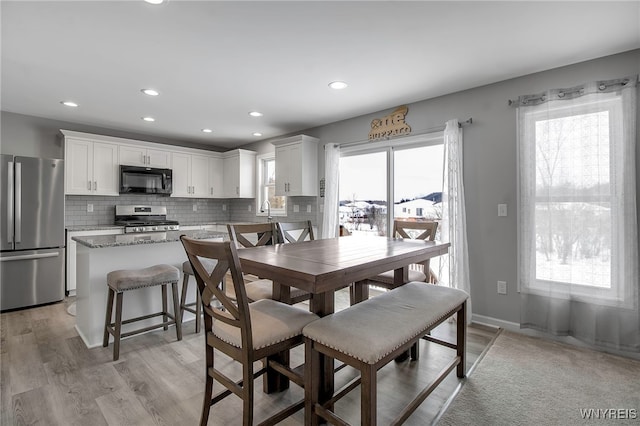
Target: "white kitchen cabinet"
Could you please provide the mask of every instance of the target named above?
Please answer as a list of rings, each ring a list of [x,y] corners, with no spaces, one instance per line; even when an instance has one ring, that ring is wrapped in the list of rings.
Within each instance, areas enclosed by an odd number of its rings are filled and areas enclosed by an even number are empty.
[[[208,160],[208,169],[209,189],[208,198],[224,198],[224,183],[223,160],[222,158],[214,157],[210,157]]]
[[[224,198],[255,198],[255,159],[256,153],[252,151],[238,149],[224,153],[223,167],[224,179]]]
[[[209,157],[201,155],[195,155],[186,153],[172,152],[173,181],[173,188],[172,197],[205,198],[209,197]]]
[[[123,234],[124,232],[122,227],[115,227],[111,229],[95,230],[73,231],[67,231],[66,236],[66,290],[72,297],[76,292],[76,257],[77,243],[72,238],[77,236],[98,235],[116,235]]]
[[[144,166],[169,169],[171,167],[171,151],[166,150],[154,149],[142,146],[126,145],[120,145],[119,150],[119,163],[123,165]]]
[[[65,194],[74,195],[100,195],[119,196],[118,155],[118,144],[98,142],[87,139],[65,137]]]
[[[271,142],[275,147],[276,174],[275,179],[276,190],[276,195],[281,196],[318,196],[317,169],[317,161],[318,139],[304,135],[299,135]]]

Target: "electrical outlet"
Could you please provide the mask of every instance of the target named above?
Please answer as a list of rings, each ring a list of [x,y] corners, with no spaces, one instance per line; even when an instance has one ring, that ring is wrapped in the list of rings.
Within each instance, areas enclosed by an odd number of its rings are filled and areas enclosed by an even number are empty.
[[[307,207],[307,213],[311,213],[312,212],[312,208],[311,204],[308,204]]]
[[[94,205],[92,204],[87,204],[87,212],[93,212],[94,210]]]
[[[300,210],[299,205],[294,204],[293,209],[294,213],[298,213]]]
[[[193,212],[197,212],[197,204],[193,204]]]
[[[324,212],[324,204],[320,204],[319,207],[319,212],[322,213]]]
[[[497,281],[497,293],[506,295],[507,293],[507,285],[506,281]]]
[[[227,206],[228,205],[224,204],[222,206],[222,211],[226,211],[227,210]]]
[[[250,203],[248,206],[248,211],[251,212],[252,211],[252,207]]]
[[[502,217],[506,217],[507,215],[507,204],[498,204],[498,216]]]

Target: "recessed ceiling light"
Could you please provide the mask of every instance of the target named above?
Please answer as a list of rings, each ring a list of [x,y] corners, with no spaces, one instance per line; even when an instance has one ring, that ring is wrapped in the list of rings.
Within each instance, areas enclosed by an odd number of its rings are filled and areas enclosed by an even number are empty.
[[[340,81],[335,81],[330,83],[329,82],[329,87],[333,89],[338,90],[346,88],[348,85],[347,83]]]
[[[141,92],[147,95],[152,96],[158,96],[159,94],[159,92],[153,89],[141,89]]]
[[[152,117],[142,117],[142,120],[149,122],[153,122],[156,120]]]
[[[263,114],[257,111],[253,111],[249,112],[249,115],[253,117],[259,117],[263,116]]]
[[[66,106],[71,107],[78,107],[78,104],[74,102],[70,101],[61,101],[60,103]]]
[[[205,128],[201,130],[203,131],[201,132],[208,133],[212,133],[212,129],[206,128]]]
[[[262,136],[262,133],[258,132],[255,132],[251,135],[258,137]]]
[[[163,0],[143,0],[146,2],[150,4],[159,5],[157,4],[161,4],[165,1]]]

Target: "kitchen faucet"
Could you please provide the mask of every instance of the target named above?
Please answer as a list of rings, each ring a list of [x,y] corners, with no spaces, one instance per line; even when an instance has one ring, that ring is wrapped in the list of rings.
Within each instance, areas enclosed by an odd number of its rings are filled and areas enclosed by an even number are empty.
[[[271,205],[269,200],[265,200],[262,204],[261,209],[261,213],[264,213],[264,206],[266,203],[267,207],[267,218],[268,222],[272,222],[271,209]]]

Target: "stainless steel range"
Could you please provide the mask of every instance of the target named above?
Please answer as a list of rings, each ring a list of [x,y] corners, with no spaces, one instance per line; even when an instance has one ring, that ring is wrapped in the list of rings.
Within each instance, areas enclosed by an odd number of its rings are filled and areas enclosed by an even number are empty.
[[[179,222],[172,220],[167,220],[166,216],[167,211],[165,206],[116,206],[115,215],[115,225],[124,226],[124,233],[140,233],[157,232],[174,231],[179,230]]]

